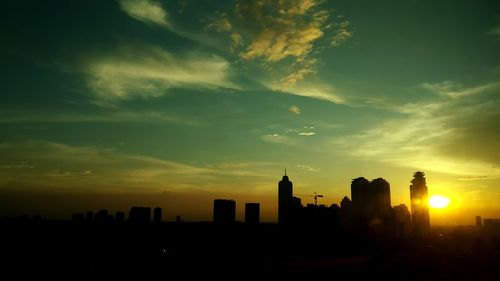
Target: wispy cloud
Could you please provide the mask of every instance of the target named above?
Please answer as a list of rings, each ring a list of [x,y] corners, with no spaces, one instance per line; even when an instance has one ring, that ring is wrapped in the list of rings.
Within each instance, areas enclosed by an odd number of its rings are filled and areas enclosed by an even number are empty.
[[[148,24],[155,24],[164,27],[169,27],[168,16],[166,10],[162,7],[160,3],[153,0],[121,0],[119,1],[121,9],[125,12],[130,16],[140,21],[144,22]]]
[[[297,164],[297,168],[301,169],[302,170],[313,172],[317,172],[321,169],[317,168],[314,168],[308,165],[299,164],[298,166]]]
[[[422,87],[434,93],[452,98],[459,98],[474,95],[485,93],[489,91],[498,90],[500,89],[500,83],[496,82],[489,83],[473,87],[465,88],[461,84],[450,81],[443,81],[445,82],[433,83],[423,83]]]
[[[289,109],[289,111],[293,113],[298,115],[301,114],[301,109],[296,105],[292,105]]]
[[[227,17],[228,16],[224,13],[217,13],[215,17],[209,20],[209,21],[210,22],[205,25],[204,29],[209,31],[224,32],[228,32],[232,30],[232,25]]]
[[[128,192],[147,191],[138,189],[147,189],[148,191],[169,189],[202,188],[218,183],[216,188],[223,188],[225,182],[235,177],[250,177],[255,180],[270,177],[268,173],[269,167],[282,167],[283,163],[259,162],[241,162],[206,165],[194,165],[142,155],[120,152],[115,149],[92,146],[76,146],[41,140],[27,140],[29,141],[0,143],[0,152],[4,157],[0,162],[0,187],[12,181],[22,181],[27,184],[46,185],[75,190],[84,188],[88,191],[104,192],[119,188],[121,192]],[[25,163],[36,163],[36,165],[29,164]]]
[[[230,82],[228,77],[229,63],[221,57],[205,54],[193,53],[182,56],[175,56],[163,49],[149,46],[137,50],[128,48],[120,50],[113,56],[90,59],[91,61],[85,68],[88,75],[88,85],[93,91],[97,99],[104,102],[109,102],[137,97],[149,98],[165,95],[168,89],[177,87],[186,88],[213,88],[220,87],[237,88]]]
[[[297,145],[300,143],[295,139],[293,138],[288,136],[282,135],[276,133],[274,134],[269,134],[261,136],[261,139],[264,141],[277,144],[283,144],[293,146]]]
[[[496,120],[500,115],[499,100],[493,98],[494,92],[490,90],[499,86],[495,83],[489,83],[459,90],[455,90],[455,84],[446,81],[438,84],[426,84],[425,88],[433,90],[440,95],[433,99],[416,103],[410,103],[386,109],[402,113],[399,117],[387,120],[361,133],[336,139],[328,145],[334,144],[344,147],[344,151],[357,158],[372,159],[387,162],[396,165],[458,175],[465,177],[500,176],[500,162],[491,156],[491,152],[496,150],[498,134]],[[483,96],[489,94],[491,99]]]
[[[334,103],[339,104],[346,103],[346,100],[340,95],[338,91],[331,86],[320,82],[310,83],[302,81],[295,84],[273,83],[266,84],[269,88],[275,91],[283,92],[293,94],[299,96],[309,97]]]
[[[24,111],[5,111],[0,114],[0,124],[15,123],[114,123],[133,122],[156,123],[176,123],[195,127],[204,125],[202,124],[204,123],[192,117],[180,116],[169,112],[165,112],[150,110],[145,110],[129,111],[122,109],[118,109],[114,110],[106,110],[108,112],[88,114],[72,112],[73,113],[57,112],[52,112],[37,113],[32,110],[28,112]]]
[[[487,32],[489,34],[496,35],[500,36],[500,26],[498,26],[493,28]]]
[[[332,38],[331,41],[331,45],[336,47],[341,45],[347,41],[347,40],[353,36],[353,32],[349,30],[350,22],[348,21],[343,21],[335,25],[339,27],[336,30],[335,34]]]
[[[298,135],[303,136],[311,136],[316,135],[316,132],[299,132]]]

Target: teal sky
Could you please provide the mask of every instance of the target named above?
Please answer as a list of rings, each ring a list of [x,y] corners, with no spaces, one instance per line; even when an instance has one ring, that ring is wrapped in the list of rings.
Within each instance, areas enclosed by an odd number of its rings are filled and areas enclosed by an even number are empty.
[[[150,204],[163,207],[169,220],[180,214],[188,220],[210,220],[212,200],[220,197],[237,199],[239,219],[245,202],[260,201],[264,221],[276,221],[277,184],[286,167],[297,194],[322,193],[324,204],[338,203],[344,195],[350,196],[350,180],[356,177],[384,178],[391,183],[392,204],[409,203],[409,185],[414,171],[421,170],[426,173],[430,193],[446,195],[453,200],[449,211],[431,213],[434,223],[472,223],[475,215],[500,217],[500,1],[321,1],[317,0],[235,1],[182,0],[62,1],[3,1],[0,5],[0,154],[1,216],[25,212],[40,213],[49,217],[68,217],[71,212],[92,208],[127,209],[132,205]],[[303,203],[311,203],[313,198],[303,197]]]

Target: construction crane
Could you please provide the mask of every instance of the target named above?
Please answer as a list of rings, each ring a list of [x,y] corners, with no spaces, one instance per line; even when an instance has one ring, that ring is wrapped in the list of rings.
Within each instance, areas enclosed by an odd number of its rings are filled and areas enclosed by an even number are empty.
[[[314,199],[314,203],[317,207],[318,203],[317,205],[317,200],[318,198],[322,198],[325,196],[321,195],[320,195],[315,192],[313,193],[315,194],[306,194],[308,195],[300,194],[296,194],[294,195],[300,197],[304,196],[313,197]]]

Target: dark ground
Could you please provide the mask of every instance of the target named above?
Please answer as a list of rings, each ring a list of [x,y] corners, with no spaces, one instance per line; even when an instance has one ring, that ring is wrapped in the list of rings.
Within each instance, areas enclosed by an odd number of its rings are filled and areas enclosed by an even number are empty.
[[[498,231],[488,231],[465,227],[433,229],[433,233],[427,238],[383,239],[379,237],[310,226],[284,228],[274,224],[220,226],[207,223],[171,223],[135,225],[127,224],[112,224],[106,225],[64,222],[33,222],[3,221],[0,225],[0,271],[4,277],[14,274],[16,280],[32,276],[62,278],[69,280],[84,278],[134,278],[149,279],[156,278],[180,280],[196,277],[238,280],[243,279],[265,279],[272,277],[335,280],[354,280],[365,278],[372,280],[500,280],[500,236]]]

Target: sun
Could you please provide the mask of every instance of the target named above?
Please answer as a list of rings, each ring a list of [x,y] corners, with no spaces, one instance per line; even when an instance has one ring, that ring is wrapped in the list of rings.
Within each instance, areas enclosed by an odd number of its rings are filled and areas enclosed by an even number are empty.
[[[429,201],[429,205],[434,208],[438,209],[442,209],[447,207],[450,203],[450,199],[446,197],[439,195],[434,195],[430,197]]]

